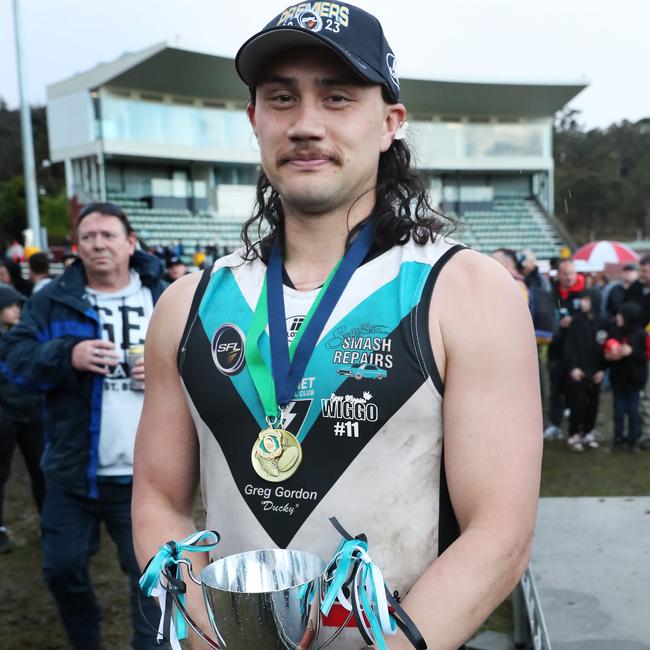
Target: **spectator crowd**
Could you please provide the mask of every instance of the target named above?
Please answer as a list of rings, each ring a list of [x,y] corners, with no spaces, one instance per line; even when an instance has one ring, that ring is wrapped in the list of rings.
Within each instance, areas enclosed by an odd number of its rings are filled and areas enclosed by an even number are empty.
[[[537,337],[541,383],[547,410],[544,438],[548,440],[566,437],[569,449],[579,452],[600,446],[604,441],[595,430],[603,384],[611,389],[613,398],[613,435],[607,450],[616,451],[626,448],[634,454],[649,446],[650,426],[650,386],[648,382],[648,364],[650,349],[647,343],[650,329],[650,255],[643,257],[639,264],[629,263],[623,266],[618,279],[608,279],[603,273],[579,274],[571,258],[555,259],[548,278],[539,271],[534,254],[529,250],[520,254],[508,249],[498,249],[492,254],[510,273],[528,302]]]

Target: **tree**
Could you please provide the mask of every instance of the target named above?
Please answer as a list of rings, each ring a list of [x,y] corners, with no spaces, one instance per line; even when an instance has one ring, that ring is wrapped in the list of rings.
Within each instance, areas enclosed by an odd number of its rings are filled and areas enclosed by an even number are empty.
[[[631,239],[639,233],[650,236],[650,182],[648,175],[650,160],[650,117],[635,123],[624,121],[604,129],[585,130],[577,121],[577,112],[567,109],[556,118],[554,138],[556,189],[556,214],[579,242],[600,238]]]
[[[0,101],[0,182],[6,181],[23,174],[22,149],[20,127],[20,115],[18,110],[9,110]],[[31,116],[34,146],[34,152],[38,176],[38,184],[50,194],[57,194],[64,186],[65,182],[63,164],[53,165],[46,170],[42,169],[42,163],[50,158],[47,127],[46,112],[44,107],[31,107]]]
[[[7,242],[15,239],[22,240],[22,231],[27,228],[27,218],[23,176],[17,176],[4,183],[0,183],[0,242]],[[71,222],[69,204],[64,191],[52,197],[45,195],[39,196],[39,209],[41,221],[41,225],[47,229],[50,243],[62,243],[71,234]]]
[[[22,240],[22,232],[26,226],[26,207],[24,181],[22,176],[17,176],[3,183],[0,183],[0,239],[4,242],[15,239]]]
[[[69,203],[66,196],[65,191],[61,191],[58,195],[53,197],[45,196],[41,197],[40,205],[41,217],[41,223],[48,230],[49,244],[62,243],[71,236],[71,220]]]

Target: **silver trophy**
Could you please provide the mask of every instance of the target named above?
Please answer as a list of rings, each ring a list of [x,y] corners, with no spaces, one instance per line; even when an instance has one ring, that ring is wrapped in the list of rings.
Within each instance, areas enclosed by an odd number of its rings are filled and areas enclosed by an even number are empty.
[[[229,556],[211,563],[203,569],[198,580],[189,570],[192,580],[201,585],[207,610],[216,641],[209,640],[190,618],[184,608],[179,608],[188,623],[210,647],[232,650],[304,650],[317,648],[315,642],[319,634],[321,593],[326,563],[314,555],[293,550],[275,549],[253,551]],[[182,561],[190,568],[189,561]]]

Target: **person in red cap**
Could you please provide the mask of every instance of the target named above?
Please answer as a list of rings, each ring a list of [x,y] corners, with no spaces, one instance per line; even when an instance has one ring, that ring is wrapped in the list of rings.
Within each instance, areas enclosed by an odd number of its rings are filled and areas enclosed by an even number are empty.
[[[444,237],[445,221],[430,208],[426,189],[411,164],[395,58],[377,18],[350,4],[332,2],[290,6],[242,46],[235,61],[238,73],[250,90],[248,117],[260,149],[261,163],[254,214],[244,227],[244,248],[220,259],[207,271],[179,278],[160,298],[147,337],[145,404],[137,436],[133,515],[136,551],[142,567],[169,539],[180,540],[194,531],[192,512],[199,480],[207,513],[207,527],[220,531],[219,556],[264,548],[296,549],[330,560],[341,538],[328,519],[334,514],[349,532],[367,534],[368,553],[431,649],[458,649],[518,582],[528,563],[539,489],[542,431],[535,339],[528,307],[511,277],[500,264]],[[346,628],[329,646],[336,650],[358,650],[365,642],[356,628]],[[412,647],[402,631],[385,639],[390,650]],[[200,594],[189,593],[189,609],[205,622]],[[323,640],[336,629],[324,619]]]
[[[580,302],[579,295],[585,288],[585,281],[584,276],[576,272],[573,260],[567,258],[559,261],[556,280],[552,286],[556,304],[557,329],[548,348],[547,367],[549,379],[549,388],[548,425],[544,431],[544,439],[562,438],[562,422],[565,408],[567,371],[564,355],[566,336],[573,317],[580,312]]]

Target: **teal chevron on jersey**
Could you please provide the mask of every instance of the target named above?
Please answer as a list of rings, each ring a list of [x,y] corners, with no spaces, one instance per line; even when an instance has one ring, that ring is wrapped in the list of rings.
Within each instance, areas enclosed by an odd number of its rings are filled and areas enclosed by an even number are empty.
[[[230,269],[224,268],[212,274],[198,311],[203,326],[208,336],[229,318],[233,322],[243,322],[238,319],[251,318],[251,310]]]

